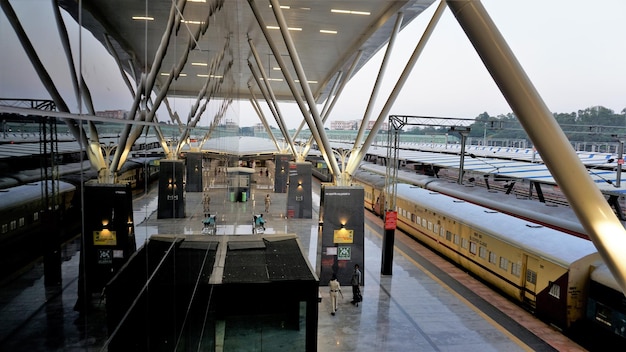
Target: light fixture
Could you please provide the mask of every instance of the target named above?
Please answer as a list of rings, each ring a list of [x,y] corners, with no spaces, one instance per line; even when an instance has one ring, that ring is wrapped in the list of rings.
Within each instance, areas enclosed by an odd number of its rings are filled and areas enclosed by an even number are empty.
[[[288,27],[287,29],[291,31],[302,31],[302,28],[298,27]],[[276,30],[281,28],[278,26],[269,26],[269,25],[265,27],[268,29],[274,29]]]
[[[346,14],[359,15],[370,15],[370,12],[362,11],[343,10],[341,9],[331,9],[331,12],[334,13]]]
[[[138,20],[153,21],[154,19],[153,17],[145,16],[133,16],[132,19],[134,20]]]
[[[320,29],[319,32],[323,34],[336,34],[339,33],[335,30],[330,30]]]
[[[267,81],[270,81],[281,82],[284,80],[280,78],[267,78]],[[262,77],[261,80],[264,80]]]
[[[195,75],[198,77],[205,78],[216,78],[220,79],[224,77],[220,75],[218,75],[201,74],[200,74]]]

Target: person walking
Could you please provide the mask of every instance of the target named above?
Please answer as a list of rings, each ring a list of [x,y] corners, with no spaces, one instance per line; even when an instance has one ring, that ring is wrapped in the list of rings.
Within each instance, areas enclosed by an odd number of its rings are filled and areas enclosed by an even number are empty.
[[[271,201],[270,194],[268,193],[265,198],[265,213],[269,213],[270,205],[271,205]]]
[[[333,274],[331,279],[329,283],[330,294],[331,310],[331,315],[335,316],[337,309],[337,302],[338,294],[342,294],[341,295],[343,299],[343,295],[341,291],[340,283],[338,282],[336,274]]]
[[[206,193],[205,192],[203,199],[203,203],[204,213],[205,217],[209,216],[210,210],[210,196]]]
[[[353,297],[351,303],[357,305],[358,307],[358,303],[362,300],[362,298],[360,290],[360,286],[362,281],[362,275],[358,264],[355,264],[354,269],[351,280],[352,289]]]

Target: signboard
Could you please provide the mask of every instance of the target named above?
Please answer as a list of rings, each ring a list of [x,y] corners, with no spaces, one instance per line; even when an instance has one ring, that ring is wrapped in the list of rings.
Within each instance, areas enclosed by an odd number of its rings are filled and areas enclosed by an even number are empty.
[[[394,230],[396,229],[397,219],[397,212],[395,211],[387,211],[385,215],[385,230]]]
[[[109,249],[99,249],[97,253],[97,263],[100,264],[111,264],[113,263],[112,256],[112,251]]]
[[[351,260],[351,247],[347,246],[339,246],[338,248],[337,259],[340,260]]]
[[[334,243],[353,243],[354,241],[354,231],[352,230],[348,230],[344,228],[345,229],[334,230]]]
[[[102,230],[104,231],[93,231],[93,242],[95,246],[113,246],[117,245],[116,232],[117,231]]]

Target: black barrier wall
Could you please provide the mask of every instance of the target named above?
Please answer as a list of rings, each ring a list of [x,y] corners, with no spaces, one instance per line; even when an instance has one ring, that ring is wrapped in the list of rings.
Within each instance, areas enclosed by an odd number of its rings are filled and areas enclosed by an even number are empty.
[[[286,213],[288,218],[301,218],[312,219],[312,187],[311,183],[312,177],[312,165],[308,162],[289,162],[288,180],[287,209]]]
[[[359,264],[362,274],[365,270],[364,263],[364,188],[356,186],[345,187],[341,186],[326,186],[322,188],[320,204],[320,216],[321,256],[319,273],[320,285],[328,285],[333,273],[337,274],[338,280],[342,286],[350,287],[351,279],[355,264]],[[362,275],[362,284],[364,284],[364,275]]]
[[[287,154],[275,154],[275,167],[274,190],[275,193],[287,193],[288,171],[289,163],[291,159],[292,161],[292,156]]]
[[[166,218],[185,218],[185,209],[184,188],[183,184],[184,176],[184,165],[182,161],[178,160],[160,160],[159,183],[158,211],[157,215],[159,219]]]
[[[186,181],[185,186],[187,192],[203,192],[202,161],[202,153],[186,153]]]

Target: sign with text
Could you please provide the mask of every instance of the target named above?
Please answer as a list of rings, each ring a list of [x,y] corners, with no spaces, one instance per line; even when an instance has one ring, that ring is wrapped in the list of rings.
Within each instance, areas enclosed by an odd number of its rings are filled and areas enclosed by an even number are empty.
[[[340,229],[334,231],[334,243],[353,243],[354,241],[354,230]]]
[[[93,231],[93,241],[94,245],[99,246],[113,246],[117,245],[117,240],[116,231],[102,230],[104,231]]]

